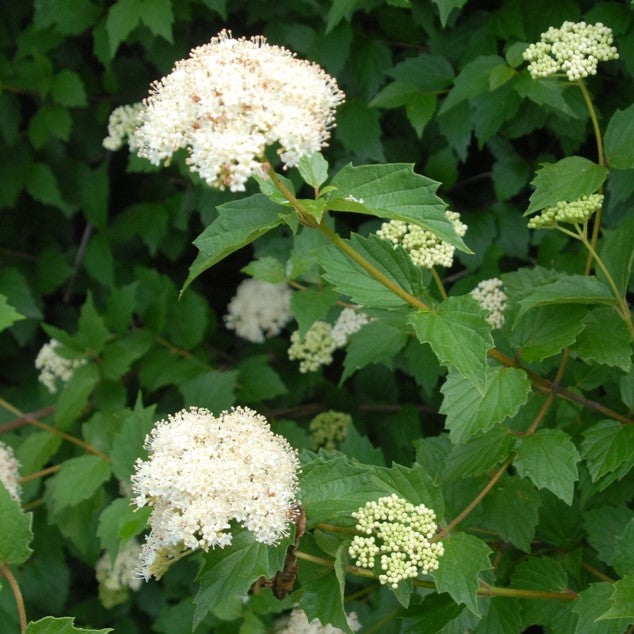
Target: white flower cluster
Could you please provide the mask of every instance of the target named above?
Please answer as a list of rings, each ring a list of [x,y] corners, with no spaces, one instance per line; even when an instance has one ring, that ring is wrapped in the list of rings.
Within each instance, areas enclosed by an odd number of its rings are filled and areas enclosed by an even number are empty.
[[[470,293],[480,306],[489,313],[486,319],[493,329],[500,329],[504,324],[505,318],[504,313],[507,306],[507,297],[502,289],[503,283],[501,279],[497,278],[490,279],[481,281]]]
[[[383,224],[376,234],[381,238],[390,241],[395,247],[400,245],[407,251],[412,261],[415,265],[431,269],[436,266],[452,267],[455,247],[441,239],[435,234],[416,225],[397,220],[391,220]],[[444,214],[453,224],[457,234],[462,237],[466,234],[467,226],[461,222],[459,213],[448,210]]]
[[[125,105],[115,108],[109,117],[108,128],[108,136],[102,141],[103,147],[111,151],[119,150],[127,140],[131,151],[136,151],[137,147],[134,137],[134,133],[141,123],[141,114],[143,110],[143,103],[136,103],[129,105]]]
[[[135,540],[131,538],[118,552],[113,563],[110,554],[107,550],[97,562],[95,568],[96,578],[99,584],[99,596],[102,603],[108,609],[126,600],[128,596],[128,590],[138,591],[143,581],[135,574],[141,551],[141,545]]]
[[[539,42],[530,44],[523,54],[524,58],[529,61],[528,70],[533,78],[544,77],[562,72],[566,74],[569,80],[573,81],[596,74],[598,62],[618,59],[619,55],[617,49],[612,45],[613,41],[612,30],[608,27],[599,22],[593,25],[585,22],[576,22],[565,21],[560,28],[551,27],[545,32],[541,34]]]
[[[278,144],[280,157],[286,167],[292,167],[304,156],[312,155],[326,144],[333,126],[335,108],[345,100],[335,80],[316,64],[295,58],[293,53],[282,47],[270,45],[263,36],[234,39],[229,31],[223,30],[207,44],[193,49],[188,59],[178,61],[170,74],[153,84],[142,115],[142,124],[133,137],[140,155],[156,165],[183,147],[189,150],[188,163],[192,171],[197,173],[212,187],[242,192],[250,175],[262,173],[266,146]]]
[[[245,279],[238,287],[235,295],[228,305],[228,312],[223,318],[228,329],[235,330],[237,335],[246,340],[256,343],[262,343],[267,338],[277,335],[281,330],[292,318],[290,307],[291,290],[285,283],[273,284],[264,281],[253,279]]]
[[[554,207],[545,208],[541,213],[531,217],[528,223],[528,228],[534,228],[553,227],[559,222],[572,224],[585,222],[598,210],[602,207],[604,198],[603,194],[591,194],[574,201],[569,202],[563,201],[558,202]]]
[[[277,634],[342,634],[344,631],[331,625],[321,625],[319,619],[314,619],[309,622],[304,611],[299,609],[294,609],[288,617],[282,618],[274,631]],[[347,624],[354,633],[361,629],[361,625],[355,612],[352,612],[347,615]]]
[[[266,419],[251,409],[238,407],[215,416],[206,409],[194,408],[183,410],[158,423],[146,438],[145,446],[149,453],[149,460],[137,460],[132,478],[133,503],[138,507],[152,506],[152,513],[149,520],[151,531],[143,547],[139,573],[147,579],[153,575],[158,579],[172,561],[188,550],[224,547],[232,543],[232,522],[242,525],[253,534],[256,541],[270,545],[277,543],[287,534],[295,512],[299,463],[295,452],[284,438],[273,433]]]
[[[333,361],[333,351],[346,345],[350,336],[359,330],[371,320],[365,313],[351,308],[344,308],[333,326],[325,321],[317,321],[312,324],[302,339],[297,330],[291,334],[291,345],[288,351],[289,360],[300,360],[300,373],[316,372],[322,365],[328,365]]]
[[[48,390],[52,394],[56,393],[58,389],[58,381],[65,383],[69,381],[74,371],[79,367],[86,363],[86,359],[82,358],[78,359],[70,359],[60,355],[59,350],[61,346],[60,342],[55,339],[52,339],[41,348],[35,360],[35,365],[36,369],[40,370],[39,380]]]
[[[330,410],[318,414],[310,422],[309,428],[313,444],[316,448],[323,447],[328,450],[334,450],[337,444],[343,441],[347,435],[348,428],[352,423],[352,417],[347,413]]]
[[[417,577],[419,573],[426,574],[437,569],[439,564],[438,559],[445,553],[441,541],[429,542],[436,532],[435,513],[422,504],[416,506],[399,497],[395,493],[377,500],[369,502],[351,515],[357,520],[356,529],[370,537],[355,536],[349,548],[349,555],[356,560],[356,565],[366,568],[373,568],[377,555],[381,554],[380,565],[382,572],[379,576],[380,583],[396,588],[401,580]]]
[[[12,497],[20,503],[21,489],[19,482],[19,471],[20,465],[12,448],[4,443],[0,441],[0,481],[4,486]]]

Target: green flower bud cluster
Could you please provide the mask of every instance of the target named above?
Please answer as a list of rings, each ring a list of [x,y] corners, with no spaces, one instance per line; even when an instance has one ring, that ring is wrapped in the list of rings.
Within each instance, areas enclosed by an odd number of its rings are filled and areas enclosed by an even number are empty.
[[[554,207],[549,207],[545,209],[539,214],[531,218],[528,223],[528,228],[534,228],[553,227],[558,223],[567,223],[572,224],[585,222],[591,217],[593,213],[602,207],[604,196],[601,194],[592,194],[571,202],[561,201],[557,203]]]
[[[448,267],[452,266],[455,247],[446,242],[433,233],[416,225],[397,220],[392,220],[383,224],[377,232],[377,236],[391,242],[395,247],[400,245],[407,251],[412,261],[415,265],[427,268],[431,268],[437,265]],[[460,214],[447,210],[444,214],[453,224],[457,234],[462,237],[466,234],[467,226],[460,221]]]
[[[314,417],[310,423],[310,431],[313,444],[315,448],[323,447],[328,450],[334,450],[337,444],[345,439],[349,426],[352,422],[352,417],[347,413],[330,410],[321,413]]]
[[[291,345],[288,350],[288,355],[290,360],[299,360],[300,364],[299,369],[301,373],[305,373],[317,371],[321,365],[329,365],[333,359],[333,353],[337,347],[336,343],[332,335],[332,327],[329,323],[322,321],[315,321],[302,338],[298,331],[294,331],[291,335]]]
[[[565,21],[559,29],[551,27],[545,32],[541,34],[540,42],[530,44],[523,54],[524,58],[530,62],[528,68],[529,72],[533,78],[545,77],[561,72],[565,73],[571,82],[592,75],[596,75],[598,62],[611,60],[619,57],[617,49],[612,45],[613,38],[611,29],[599,22],[593,25],[582,22],[576,22]]]
[[[357,520],[356,529],[367,536],[354,536],[349,549],[349,554],[356,561],[356,565],[366,568],[374,568],[376,557],[380,554],[380,583],[396,588],[400,581],[436,570],[439,565],[439,559],[444,553],[443,543],[430,541],[436,532],[436,517],[434,511],[421,504],[416,506],[399,497],[395,493],[377,500],[369,502],[363,507],[351,514]]]

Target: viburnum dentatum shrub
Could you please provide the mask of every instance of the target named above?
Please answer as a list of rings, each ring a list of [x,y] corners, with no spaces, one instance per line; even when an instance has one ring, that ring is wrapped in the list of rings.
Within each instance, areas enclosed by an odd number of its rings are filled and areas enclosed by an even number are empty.
[[[3,359],[0,395],[0,623],[2,632],[256,633],[269,632],[529,632],[618,634],[634,630],[634,383],[630,297],[634,251],[634,12],[628,2],[484,3],[453,1],[236,3],[162,0],[39,0],[5,7],[0,68],[0,218],[0,350]]]

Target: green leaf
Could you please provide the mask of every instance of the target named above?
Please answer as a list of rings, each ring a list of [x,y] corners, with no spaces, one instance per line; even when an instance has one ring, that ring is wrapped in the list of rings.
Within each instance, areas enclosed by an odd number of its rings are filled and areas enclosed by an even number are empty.
[[[369,103],[370,107],[384,108],[388,109],[401,107],[407,103],[411,98],[420,93],[418,88],[408,80],[407,82],[398,81],[387,84]]]
[[[153,427],[156,405],[144,408],[139,394],[133,411],[125,411],[120,429],[114,437],[110,453],[113,473],[118,479],[128,483],[133,472],[136,459],[145,455],[143,447],[145,439]]]
[[[69,507],[73,507],[92,496],[102,484],[110,478],[111,474],[110,465],[103,459],[95,455],[86,454],[82,456],[71,458],[61,463],[61,470],[46,481],[46,491],[45,498],[52,514],[56,515]]]
[[[456,297],[450,297],[441,303],[436,311],[420,311],[411,313],[408,321],[414,328],[419,341],[428,342],[442,364],[453,368],[472,383],[480,393],[485,394],[487,378],[487,351],[493,347],[490,325],[487,323],[484,312],[470,295]]]
[[[11,305],[7,303],[7,299],[4,294],[0,294],[0,332],[11,326],[15,322],[25,318],[25,316],[18,312]]]
[[[547,282],[543,285],[537,286],[526,294],[519,301],[520,308],[515,319],[516,324],[526,312],[538,306],[557,304],[615,304],[616,301],[607,285],[593,276],[573,275],[566,275],[560,278]]]
[[[569,156],[555,163],[542,163],[532,182],[535,189],[530,198],[530,203],[526,215],[554,205],[561,201],[571,202],[577,200],[585,195],[589,195],[596,192],[605,180],[608,172],[606,168],[580,156]]]
[[[382,308],[397,308],[407,303],[400,297],[373,277],[355,261],[333,245],[322,249],[319,254],[319,261],[324,270],[323,276],[339,293],[349,296],[353,302],[367,307]],[[400,248],[395,249],[388,241],[382,240],[372,233],[367,239],[353,233],[348,244],[390,280],[410,294],[416,296],[422,292],[423,286],[421,270],[413,264],[405,251]]]
[[[334,567],[330,569],[302,560],[300,564],[299,575],[302,591],[299,603],[299,608],[304,611],[309,622],[317,619],[325,626],[331,625],[349,634],[352,632],[347,623],[346,614],[343,603],[343,587],[338,571],[343,556],[347,554],[347,544],[342,543],[337,552],[337,560]],[[319,556],[324,556],[320,552]]]
[[[168,304],[167,319],[167,332],[170,342],[181,348],[188,350],[200,344],[204,338],[208,323],[209,306],[207,301],[201,294],[191,291],[179,298],[178,302]]]
[[[78,35],[93,25],[100,15],[100,9],[88,0],[66,0],[62,3],[55,0],[35,0],[34,5],[35,10],[34,25],[39,29],[44,29],[53,26],[61,35]]]
[[[558,306],[554,305],[534,308],[517,323],[509,336],[510,343],[521,350],[522,358],[527,361],[538,361],[557,354],[564,348],[571,345],[584,327],[584,318],[588,310],[582,306],[569,304]]]
[[[72,118],[67,108],[52,104],[43,104],[29,121],[28,133],[32,144],[36,149],[42,148],[48,141],[51,135],[64,141],[68,141],[72,126]]]
[[[629,574],[634,574],[634,520],[633,518],[617,538],[614,550],[613,559],[613,568],[622,576]]]
[[[441,480],[451,480],[480,475],[487,472],[508,457],[514,444],[514,437],[508,429],[500,428],[474,436],[464,443],[451,448],[451,453],[443,460],[444,466],[441,472]]]
[[[528,99],[542,108],[548,111],[553,111],[557,114],[569,117],[576,118],[577,116],[568,103],[563,94],[567,85],[557,79],[542,78],[537,81],[530,77],[529,73],[520,73],[515,82],[515,88],[520,96]]]
[[[483,514],[480,521],[484,527],[493,530],[501,536],[504,540],[513,544],[518,548],[528,553],[531,553],[531,541],[535,536],[535,531],[539,517],[540,496],[533,485],[525,479],[515,476],[509,476],[501,479],[491,492],[484,499],[482,505]],[[513,512],[508,511],[513,508]]]
[[[632,348],[631,339],[626,324],[615,311],[609,308],[597,308],[584,317],[584,330],[576,337],[576,341],[571,347],[571,351],[577,356],[586,361],[594,361],[601,364],[618,367],[625,372],[629,372],[631,365]],[[604,336],[606,332],[610,333],[609,337]]]
[[[233,537],[232,544],[223,548],[212,549],[204,554],[204,563],[196,578],[200,586],[194,601],[196,605],[193,627],[196,628],[205,616],[217,607],[237,596],[246,596],[253,583],[261,576],[271,580],[276,572],[283,569],[287,546],[292,542],[290,537],[282,540],[277,546],[268,546],[256,541],[251,533],[245,530],[239,530]]]
[[[146,529],[148,519],[152,511],[150,507],[137,508],[131,505],[129,500],[125,498],[116,498],[99,514],[99,524],[97,530],[97,536],[99,537],[102,549],[108,550],[112,558],[115,557],[122,542],[128,540],[142,532]]]
[[[141,0],[139,7],[139,14],[141,22],[147,26],[154,35],[160,36],[169,42],[173,42],[172,31],[172,25],[174,21],[174,16],[172,10],[172,0]]]
[[[436,5],[438,9],[442,26],[445,27],[447,23],[448,18],[454,8],[460,9],[466,4],[467,0],[432,0]]]
[[[454,71],[448,60],[443,56],[424,53],[417,56],[408,58],[394,66],[387,74],[402,84],[410,84],[422,91],[433,91],[442,90],[451,85],[454,75]]]
[[[43,163],[33,163],[30,167],[28,178],[25,189],[33,199],[46,205],[50,205],[58,208],[63,211],[67,211],[69,208],[67,203],[63,200],[58,186],[57,179],[48,165]]]
[[[524,631],[521,605],[518,599],[502,597],[493,597],[489,602],[489,608],[486,615],[474,631],[474,634],[519,634]]]
[[[336,124],[336,137],[347,151],[354,153],[358,160],[384,161],[383,146],[381,142],[381,129],[379,123],[379,113],[363,101],[359,99],[351,99],[337,109]]]
[[[287,210],[271,201],[261,193],[246,198],[222,204],[218,208],[219,216],[193,241],[200,253],[190,267],[188,277],[183,286],[183,292],[196,277],[222,259],[283,223]]]
[[[239,403],[255,403],[272,399],[288,392],[287,388],[280,376],[270,365],[270,360],[267,355],[254,355],[240,362],[238,366],[239,374],[236,396]]]
[[[616,619],[608,621],[597,621],[610,605],[610,598],[614,587],[612,583],[591,583],[587,588],[579,593],[579,597],[573,604],[572,611],[578,615],[577,625],[574,634],[623,634],[630,622],[626,620]]]
[[[408,339],[408,334],[381,321],[374,321],[362,327],[360,331],[352,335],[346,349],[346,356],[344,360],[344,369],[340,382],[342,383],[359,369],[373,363],[384,362],[389,368],[394,357],[403,347]]]
[[[256,279],[264,281],[273,284],[284,282],[286,278],[286,270],[284,264],[274,257],[266,256],[251,262],[240,270],[245,273]]]
[[[435,483],[427,472],[420,464],[416,463],[410,468],[393,462],[392,468],[382,467],[375,469],[375,477],[381,482],[385,484],[385,495],[394,493],[415,505],[423,504],[434,511],[439,522],[443,520],[445,509],[444,501],[440,487]]]
[[[508,82],[494,90],[480,94],[473,100],[474,112],[474,132],[480,148],[496,134],[504,122],[516,116],[522,101],[515,91],[512,82]],[[508,70],[513,77],[514,71],[504,64],[501,68]]]
[[[623,110],[616,110],[609,122],[604,137],[604,146],[607,163],[612,169],[627,169],[634,168],[634,104]]]
[[[326,34],[333,30],[343,18],[349,19],[352,12],[355,6],[360,0],[333,0],[332,4],[328,12],[326,30]]]
[[[432,94],[423,94],[417,93],[408,98],[406,104],[406,115],[410,123],[414,129],[418,137],[421,138],[426,125],[431,121],[436,109],[437,101],[437,97]]]
[[[237,370],[226,371],[210,370],[184,382],[179,385],[179,390],[183,397],[185,407],[193,406],[206,408],[217,414],[233,405],[235,401],[235,391],[238,374]]]
[[[68,70],[62,70],[53,80],[51,87],[51,92],[53,100],[60,105],[70,107],[82,107],[87,105],[87,99],[85,89],[82,81],[80,77],[76,72]]]
[[[78,326],[78,341],[81,346],[92,352],[101,352],[109,334],[104,321],[97,312],[93,302],[90,291],[81,309]]]
[[[25,634],[107,634],[114,631],[112,628],[98,629],[100,630],[79,628],[74,626],[75,617],[65,617],[57,618],[48,616],[34,622],[30,622],[25,630]]]
[[[300,336],[304,336],[306,332],[315,321],[323,320],[338,298],[337,294],[327,287],[319,289],[308,288],[292,292],[290,304],[291,310],[298,323]]]
[[[28,560],[33,550],[29,546],[33,538],[33,534],[31,529],[33,517],[32,513],[25,513],[21,510],[20,505],[9,493],[5,487],[0,481],[0,561],[9,564],[21,564]]]
[[[548,557],[532,557],[517,564],[511,578],[511,587],[557,592],[558,591],[566,591],[568,582],[567,575],[560,563]]]
[[[106,20],[106,31],[107,31],[111,57],[114,57],[120,43],[124,41],[128,36],[136,27],[141,17],[141,4],[140,0],[118,0],[108,9],[108,16]]]
[[[610,600],[611,605],[609,609],[599,617],[599,620],[612,619],[630,619],[634,618],[634,575],[629,575],[617,581],[612,587],[613,591]]]
[[[309,156],[303,156],[298,163],[297,167],[300,174],[306,183],[317,190],[328,178],[328,163],[321,153],[317,152]]]
[[[435,581],[438,592],[447,592],[457,603],[465,605],[475,615],[480,616],[477,600],[477,592],[479,584],[479,572],[491,569],[490,556],[492,551],[485,542],[471,535],[460,532],[454,532],[448,537],[443,539],[444,553],[439,560],[439,568],[431,573]]]
[[[81,205],[83,212],[88,220],[100,229],[106,229],[109,198],[109,186],[108,165],[105,161],[98,167],[93,169],[84,163],[79,163],[75,177],[75,182],[78,189],[78,199]],[[145,227],[148,229],[152,227],[152,222],[148,222]]]
[[[321,454],[303,466],[299,477],[300,491],[299,497],[307,517],[307,526],[311,528],[320,522],[333,520],[342,516],[349,518],[351,512],[357,510],[368,501],[377,499],[391,492],[388,486],[374,476],[375,468],[350,461],[342,454],[335,452],[326,457]],[[308,458],[314,454],[305,451],[301,456]]]
[[[584,523],[588,536],[588,541],[597,553],[599,558],[608,565],[612,565],[618,537],[623,533],[626,527],[634,518],[634,511],[624,506],[619,507],[611,506],[602,506],[583,512]]]
[[[634,217],[630,217],[621,222],[616,230],[603,230],[599,250],[599,254],[615,283],[622,297],[626,294],[631,275],[634,258]],[[599,268],[596,276],[605,281],[605,276]]]
[[[423,632],[430,634],[439,631],[462,612],[464,608],[458,604],[446,594],[438,594],[434,593],[425,597],[423,603],[417,606],[413,606],[408,609],[401,623],[400,634],[419,634]]]
[[[568,505],[572,503],[574,492],[574,485],[578,478],[577,463],[581,458],[569,435],[558,429],[540,429],[535,433],[518,439],[516,449],[516,456],[513,463],[519,475],[523,477],[527,477],[539,488],[547,488]]]
[[[614,471],[634,455],[634,429],[632,425],[624,425],[614,420],[604,419],[592,425],[583,432],[584,440],[581,445],[581,454],[585,460],[593,482],[597,481],[606,474]]]
[[[483,393],[470,381],[457,372],[450,371],[444,384],[441,389],[444,397],[440,412],[446,415],[445,427],[449,429],[451,441],[455,444],[462,444],[479,433],[488,431],[508,417],[512,417],[526,401],[530,392],[531,386],[525,372],[515,368],[488,368],[486,372],[486,387]]]
[[[99,371],[95,364],[90,363],[79,367],[74,372],[71,378],[66,384],[58,400],[55,412],[55,421],[57,426],[63,430],[68,429],[71,423],[75,421],[84,408],[90,395],[100,381]]]
[[[102,370],[104,378],[112,380],[117,380],[130,369],[132,363],[144,355],[152,346],[154,341],[151,335],[146,331],[142,329],[137,329],[123,335],[111,343],[106,344],[102,353]]]
[[[454,85],[445,99],[438,113],[443,114],[461,103],[489,91],[489,77],[492,70],[497,67],[504,64],[504,60],[500,57],[496,55],[485,55],[477,57],[465,65],[460,71],[454,81]]]
[[[395,164],[346,166],[332,178],[331,185],[337,189],[324,194],[331,209],[369,214],[382,218],[395,219],[414,224],[430,231],[462,251],[470,252],[444,213],[446,205],[436,194],[439,183],[423,176],[414,173],[412,164]],[[350,205],[348,197],[363,202]]]

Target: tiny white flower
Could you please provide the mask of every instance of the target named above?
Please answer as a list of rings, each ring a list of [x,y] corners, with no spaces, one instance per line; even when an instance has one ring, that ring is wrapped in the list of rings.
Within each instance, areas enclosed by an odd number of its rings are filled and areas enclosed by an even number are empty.
[[[273,631],[277,634],[342,634],[344,631],[330,624],[322,625],[318,619],[313,619],[310,623],[304,611],[299,609],[295,609],[286,617],[282,617]],[[350,612],[347,616],[348,625],[354,633],[361,629],[361,625],[355,612]]]
[[[141,113],[143,109],[143,104],[139,103],[129,105],[125,105],[115,108],[109,117],[108,130],[108,136],[102,141],[103,147],[111,151],[119,150],[127,140],[131,151],[136,151],[137,147],[133,136],[135,131],[139,126],[141,122]]]

